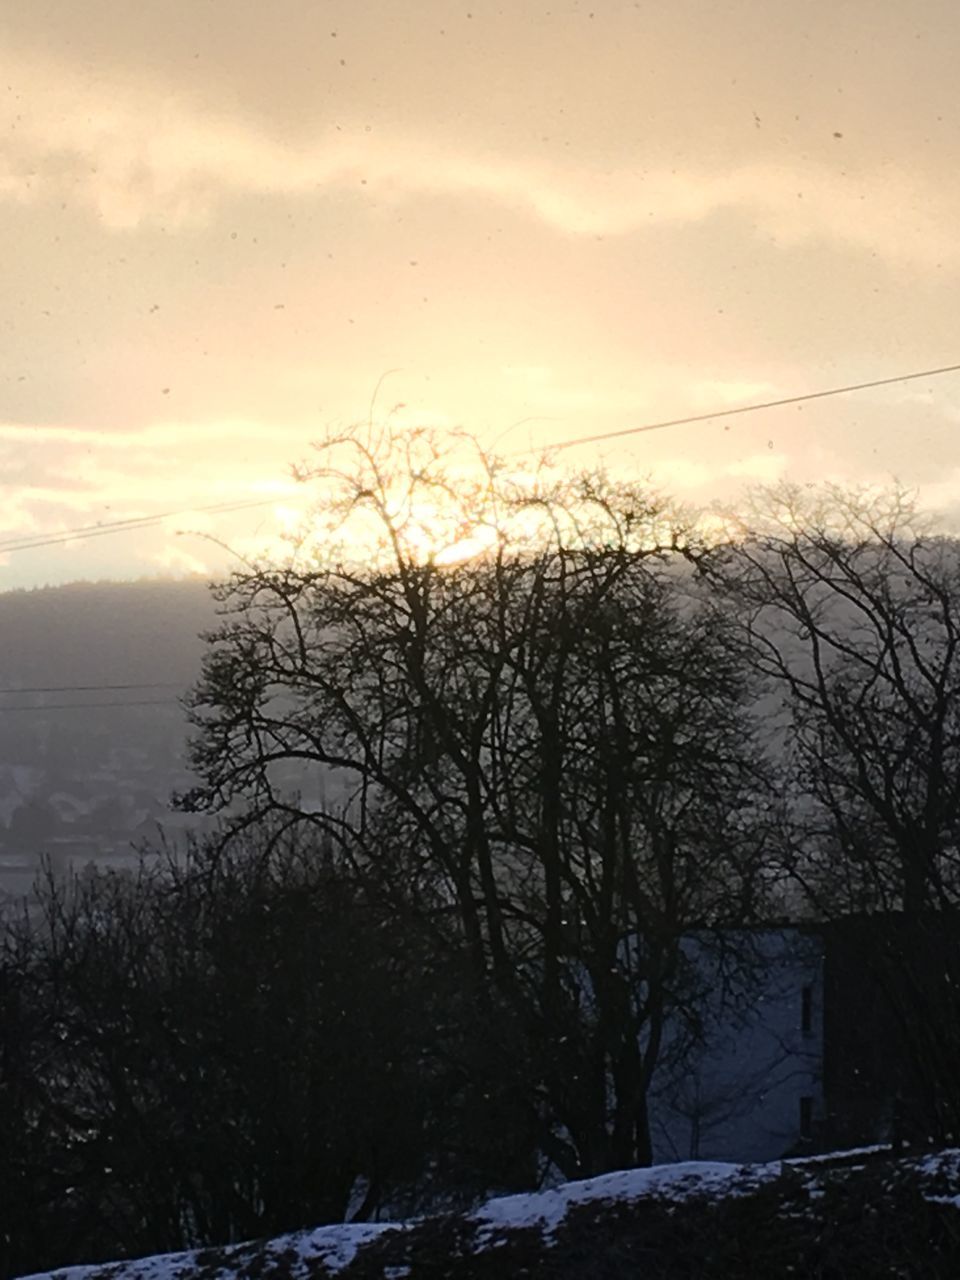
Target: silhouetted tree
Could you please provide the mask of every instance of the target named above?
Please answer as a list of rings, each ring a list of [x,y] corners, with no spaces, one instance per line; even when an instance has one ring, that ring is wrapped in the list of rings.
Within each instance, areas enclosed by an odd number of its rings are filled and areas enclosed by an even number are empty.
[[[693,587],[688,564],[700,548],[677,514],[646,490],[592,474],[559,480],[543,470],[513,476],[476,452],[463,464],[428,434],[348,434],[327,440],[312,478],[324,494],[310,540],[285,567],[252,566],[220,588],[225,623],[213,636],[194,701],[194,764],[204,782],[185,803],[213,811],[242,802],[249,816],[322,827],[387,899],[416,906],[441,948],[470,957],[469,996],[494,1037],[502,1025],[506,1091],[521,1099],[538,1150],[571,1176],[650,1159],[646,1096],[668,1014],[683,1004],[679,937],[688,927],[743,920],[758,910],[763,818],[762,785],[747,712],[748,684],[726,620]],[[291,795],[282,770],[292,765],[345,779],[352,792],[338,816],[314,814]]]
[[[34,957],[30,949],[22,945],[22,937],[9,926],[23,924],[21,914],[9,908],[0,917],[0,1277],[19,1275],[32,1270],[35,1260],[44,1258],[54,1215],[64,1190],[51,1166],[44,1087],[45,1057],[52,1040],[50,1009],[38,1001],[33,969]],[[64,1245],[66,1233],[56,1227],[58,1242]]]
[[[779,867],[801,887],[804,906],[825,917],[841,914],[887,914],[887,925],[863,924],[857,948],[843,953],[863,965],[865,986],[884,993],[889,1054],[897,1055],[899,1082],[921,1112],[913,1127],[942,1136],[960,1131],[960,1098],[954,1066],[960,1058],[960,747],[960,545],[936,532],[901,490],[872,493],[784,488],[762,495],[734,542],[703,565],[735,604],[755,667],[768,684],[771,723],[779,723],[783,794],[791,800],[792,816]]]
[[[447,1076],[437,1047],[437,995],[450,977],[433,972],[415,933],[365,900],[361,886],[291,836],[252,830],[227,847],[195,844],[184,861],[144,864],[136,875],[96,871],[66,882],[51,878],[41,890],[38,910],[8,934],[7,963],[0,968],[0,1016],[5,1034],[0,1069],[0,1115],[6,1137],[0,1167],[17,1188],[18,1219],[7,1228],[9,1271],[232,1241],[369,1212],[397,1187],[415,1183],[428,1166],[429,1113]]]

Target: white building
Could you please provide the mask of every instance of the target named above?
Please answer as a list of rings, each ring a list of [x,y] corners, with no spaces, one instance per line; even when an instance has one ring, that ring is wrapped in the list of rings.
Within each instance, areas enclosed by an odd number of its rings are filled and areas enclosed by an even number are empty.
[[[681,1016],[672,1019],[648,1100],[655,1162],[695,1159],[765,1161],[812,1148],[821,1133],[825,1118],[824,1085],[824,940],[818,932],[794,927],[692,935],[684,940],[684,956],[698,977],[695,1032]]]

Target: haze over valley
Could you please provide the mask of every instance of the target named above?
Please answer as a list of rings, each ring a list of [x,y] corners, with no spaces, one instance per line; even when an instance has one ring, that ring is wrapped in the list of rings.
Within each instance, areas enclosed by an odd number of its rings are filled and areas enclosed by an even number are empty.
[[[187,725],[181,700],[198,675],[203,645],[198,635],[217,620],[207,584],[198,580],[170,581],[146,580],[132,583],[89,583],[0,594],[0,689],[0,893],[17,894],[27,891],[44,853],[58,870],[81,866],[90,859],[129,863],[134,856],[133,843],[156,839],[158,822],[173,832],[184,826],[182,816],[170,811],[170,796],[190,783],[185,753]]]

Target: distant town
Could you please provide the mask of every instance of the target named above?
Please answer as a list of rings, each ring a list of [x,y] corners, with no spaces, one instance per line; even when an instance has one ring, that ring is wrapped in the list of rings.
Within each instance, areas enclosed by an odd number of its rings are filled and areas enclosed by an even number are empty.
[[[170,797],[190,784],[186,755],[188,725],[182,700],[198,672],[202,645],[198,634],[216,621],[206,583],[190,580],[77,585],[0,595],[0,625],[5,636],[0,668],[0,896],[7,899],[27,894],[44,863],[59,874],[94,861],[131,866],[147,844],[158,845],[162,831],[171,840],[198,821],[174,810]]]

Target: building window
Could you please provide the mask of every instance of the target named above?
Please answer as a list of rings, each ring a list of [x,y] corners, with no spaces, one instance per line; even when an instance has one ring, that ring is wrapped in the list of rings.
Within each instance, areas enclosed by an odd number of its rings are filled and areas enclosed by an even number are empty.
[[[811,1036],[813,1032],[813,988],[810,984],[802,987],[801,1000],[801,1031],[804,1036]]]
[[[801,1096],[799,1100],[799,1117],[800,1137],[801,1141],[811,1141],[813,1137],[813,1098],[809,1096]]]

